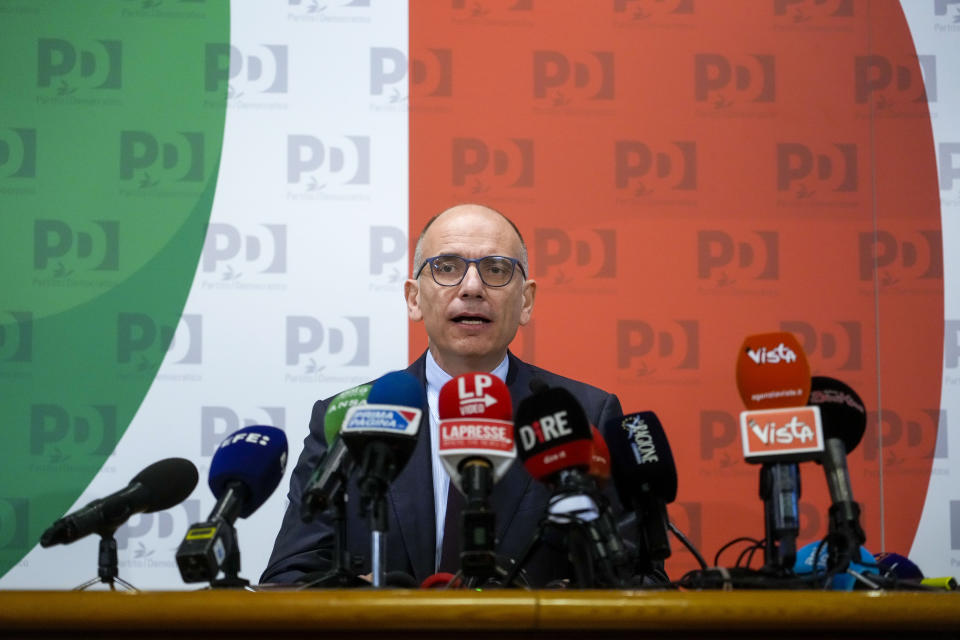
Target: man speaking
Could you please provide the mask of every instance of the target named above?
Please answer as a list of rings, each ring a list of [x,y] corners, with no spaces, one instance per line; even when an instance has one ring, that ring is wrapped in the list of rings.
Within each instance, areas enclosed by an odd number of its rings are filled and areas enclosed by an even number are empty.
[[[531,393],[530,383],[567,388],[580,401],[591,423],[599,427],[623,412],[617,397],[598,388],[545,371],[516,358],[507,348],[520,326],[530,322],[537,286],[529,275],[526,246],[516,226],[501,213],[479,204],[463,204],[451,208],[430,219],[419,237],[414,254],[413,277],[403,284],[409,319],[423,322],[428,336],[429,349],[406,370],[422,382],[430,424],[424,424],[409,462],[389,487],[386,570],[407,572],[419,583],[439,570],[455,571],[457,533],[445,537],[450,482],[437,454],[438,392],[449,379],[466,372],[490,372],[506,381],[514,407]],[[330,399],[314,403],[309,433],[291,480],[289,503],[268,565],[260,582],[295,582],[330,569],[335,534],[329,517],[321,516],[307,525],[300,520],[302,491],[326,449],[324,418]],[[494,487],[490,499],[497,521],[498,555],[517,559],[534,535],[550,494],[516,462]],[[545,541],[524,567],[533,587],[570,576],[564,547]],[[360,574],[370,571],[370,535],[367,521],[357,515],[356,487],[350,482],[346,544],[351,555],[365,559]]]

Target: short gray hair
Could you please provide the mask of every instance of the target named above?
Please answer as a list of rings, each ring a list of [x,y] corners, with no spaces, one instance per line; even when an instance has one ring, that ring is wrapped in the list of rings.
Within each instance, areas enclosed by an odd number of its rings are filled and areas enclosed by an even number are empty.
[[[431,217],[424,227],[419,235],[415,248],[412,267],[412,275],[416,275],[418,271],[422,267],[424,259],[422,248],[424,238],[427,231],[433,223],[441,216],[449,210],[449,208]],[[477,205],[489,210],[499,215],[508,222],[516,233],[520,242],[521,249],[520,254],[517,259],[522,267],[525,275],[528,279],[530,274],[528,260],[528,254],[526,245],[521,233],[515,223],[509,218],[501,212],[486,205]]]

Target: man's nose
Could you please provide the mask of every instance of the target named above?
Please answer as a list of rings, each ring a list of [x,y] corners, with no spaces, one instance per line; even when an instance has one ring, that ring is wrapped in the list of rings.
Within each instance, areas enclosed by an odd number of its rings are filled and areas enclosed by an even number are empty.
[[[460,291],[461,295],[477,295],[483,293],[484,284],[479,274],[478,265],[474,263],[467,264],[467,269],[463,279],[460,285]]]

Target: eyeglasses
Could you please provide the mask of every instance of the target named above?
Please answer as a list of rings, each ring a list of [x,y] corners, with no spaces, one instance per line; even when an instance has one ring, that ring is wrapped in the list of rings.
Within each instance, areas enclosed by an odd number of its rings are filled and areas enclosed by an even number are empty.
[[[490,287],[502,287],[508,284],[512,279],[515,267],[519,266],[524,278],[526,277],[523,267],[517,259],[503,256],[488,256],[477,259],[469,259],[454,255],[442,255],[426,259],[417,272],[414,279],[418,278],[425,267],[429,264],[431,273],[434,280],[439,286],[455,286],[460,284],[464,278],[470,264],[475,264],[478,273],[483,283]]]

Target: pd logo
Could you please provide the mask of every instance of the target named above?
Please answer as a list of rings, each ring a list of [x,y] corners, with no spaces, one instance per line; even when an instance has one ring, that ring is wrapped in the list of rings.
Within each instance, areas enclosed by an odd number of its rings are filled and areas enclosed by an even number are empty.
[[[833,324],[837,328],[819,329],[804,321],[784,321],[779,324],[781,330],[798,336],[803,352],[808,356],[817,356],[822,369],[835,369],[839,371],[863,371],[862,356],[862,323],[855,321],[839,321]]]
[[[574,97],[589,100],[612,100],[615,94],[614,55],[613,51],[592,51],[574,58],[559,51],[549,50],[538,50],[533,52],[533,94],[535,99],[547,99],[554,106],[562,106],[570,103]]]
[[[695,100],[699,102],[711,102],[715,109],[727,108],[737,103],[771,103],[775,101],[776,71],[775,57],[771,54],[751,54],[732,59],[718,53],[699,53],[694,55],[694,90]]]
[[[944,344],[944,351],[945,367],[949,369],[956,369],[960,364],[960,320],[948,320],[945,321]]]
[[[960,22],[960,6],[955,6],[960,4],[960,0],[934,0],[934,14],[937,16],[942,16],[947,15],[948,9],[952,7],[957,10],[956,15]]]
[[[407,78],[410,71],[413,88],[420,95],[431,97],[448,97],[452,95],[453,74],[451,49],[427,49],[427,55],[421,58],[415,58],[408,64],[408,57],[400,49],[385,47],[372,47],[370,51],[370,94],[377,97],[388,93],[390,103],[401,102],[407,98]]]
[[[49,456],[49,462],[54,464],[67,462],[73,453],[84,455],[109,455],[117,444],[119,435],[117,419],[117,407],[112,405],[93,405],[85,407],[75,413],[70,413],[64,406],[53,404],[33,404],[31,408],[30,437],[29,453],[33,456]]]
[[[32,362],[33,334],[33,313],[28,311],[0,311],[0,362]]]
[[[32,540],[28,542],[29,504],[28,499],[17,497],[0,497],[0,550],[9,549],[25,549],[34,544]]]
[[[722,230],[700,230],[697,234],[697,275],[699,279],[711,280],[716,279],[719,286],[729,286],[735,284],[739,278],[775,281],[779,279],[779,232],[771,230],[757,230],[737,239]]]
[[[928,229],[915,231],[907,238],[896,236],[888,231],[866,232],[859,233],[858,240],[860,269],[859,274],[861,281],[873,281],[876,273],[880,274],[880,285],[891,286],[906,278],[922,280],[941,280],[943,275],[942,232],[938,229]]]
[[[637,367],[636,376],[644,376],[656,373],[658,368],[691,371],[699,369],[699,322],[695,320],[674,320],[666,329],[661,326],[656,328],[648,322],[637,319],[619,319],[617,323],[617,369],[625,369]]]
[[[774,16],[780,17],[789,16],[793,22],[798,23],[809,21],[812,17],[850,17],[854,15],[854,0],[772,0]]]
[[[178,538],[182,537],[191,524],[201,521],[201,503],[199,499],[188,499],[168,510],[152,513],[141,513],[133,516],[114,533],[118,549],[127,549],[132,541],[136,540],[140,545],[133,557],[134,561],[152,556],[154,551],[146,546],[145,542],[153,546],[161,546],[165,549],[174,549],[178,543]]]
[[[504,144],[495,146],[477,138],[458,137],[452,139],[451,150],[452,185],[456,187],[465,185],[468,179],[474,182],[473,193],[481,193],[489,189],[491,184],[502,187],[517,188],[529,188],[534,186],[534,140],[527,138],[514,138],[507,140]]]
[[[160,139],[149,132],[138,130],[126,130],[120,132],[119,175],[121,181],[133,180],[139,174],[138,189],[145,189],[155,186],[160,183],[160,178],[171,181],[194,183],[203,182],[205,175],[204,133],[198,132],[180,132],[168,138]]]
[[[211,223],[208,228],[201,259],[201,268],[204,273],[215,273],[223,266],[223,280],[235,280],[246,274],[254,273],[271,274],[282,274],[287,272],[287,225],[268,224],[258,225],[250,234],[243,234],[236,226],[225,223]]]
[[[211,457],[220,444],[227,436],[244,427],[256,425],[269,424],[281,429],[285,429],[285,407],[260,407],[259,410],[266,418],[242,418],[239,413],[228,407],[222,406],[201,406],[200,426],[201,443],[200,456]]]
[[[305,182],[308,191],[321,191],[331,186],[357,186],[370,184],[370,152],[371,142],[369,136],[346,136],[342,138],[329,138],[321,139],[311,135],[301,134],[289,134],[287,138],[287,183],[291,185]]]
[[[904,460],[899,456],[906,449],[912,450],[911,458],[947,457],[946,442],[938,437],[939,429],[947,429],[946,411],[936,408],[911,410],[907,412],[885,408],[881,411],[867,411],[867,429],[862,441],[862,447],[865,461],[874,461],[878,459],[879,445],[878,429],[882,429],[882,443],[885,464],[894,465]]]
[[[704,461],[713,460],[718,451],[724,451],[725,455],[721,458],[726,462],[725,467],[736,462],[730,453],[734,445],[738,443],[740,433],[737,417],[728,412],[720,410],[700,410],[700,458]]]
[[[960,178],[960,143],[956,142],[944,142],[938,144],[938,152],[939,160],[938,164],[940,179],[940,191],[950,191],[954,189],[954,181]]]
[[[72,94],[79,88],[102,90],[113,90],[120,89],[122,84],[121,72],[122,68],[122,43],[118,40],[98,40],[79,45],[63,39],[47,38],[39,38],[37,45],[37,86],[43,88],[57,84],[57,95],[64,96]]]
[[[662,190],[685,191],[692,191],[697,189],[697,143],[693,141],[674,141],[654,149],[644,142],[633,140],[616,140],[614,149],[615,185],[617,189],[632,189],[636,196],[646,196]]]
[[[913,103],[937,102],[937,82],[936,55],[917,55],[916,59],[920,66],[920,73],[915,73],[913,65],[908,63],[901,64],[881,55],[855,56],[854,69],[855,104],[866,104],[874,92],[881,92],[876,101],[878,108],[888,108],[905,101]]]
[[[608,279],[617,277],[617,234],[615,229],[597,229],[569,231],[561,228],[536,228],[534,231],[533,248],[536,259],[534,263],[534,273],[536,277],[552,276],[557,283],[565,283],[577,279]]]
[[[777,186],[778,191],[787,191],[796,190],[797,198],[808,198],[813,196],[819,191],[827,190],[837,193],[856,193],[859,187],[858,145],[851,143],[836,143],[816,151],[807,145],[793,142],[778,143],[776,148]]]
[[[36,158],[37,150],[36,129],[30,128],[0,128],[0,178],[36,178]]]
[[[267,44],[251,47],[252,51],[246,53],[236,46],[220,43],[208,43],[205,48],[204,89],[208,92],[219,92],[226,82],[228,88],[227,94],[232,100],[249,93],[286,94],[288,89],[288,45]]]
[[[145,368],[149,368],[152,364],[165,358],[172,364],[202,364],[202,316],[198,314],[183,314],[176,327],[160,325],[148,314],[123,312],[117,314],[117,362],[121,364],[130,363],[136,357],[138,363]]]
[[[360,367],[370,365],[370,317],[345,317],[338,319],[326,320],[325,324],[313,316],[287,316],[286,321],[286,365],[291,366],[299,366],[302,357],[308,357],[307,373],[319,373],[329,365]]]
[[[370,231],[369,253],[370,257],[369,267],[371,276],[383,275],[389,267],[389,278],[391,283],[398,284],[403,281],[406,265],[404,260],[407,254],[407,236],[404,230],[398,227],[388,226],[371,226]]]
[[[34,223],[34,269],[40,271],[47,269],[51,261],[56,263],[55,277],[67,277],[74,272],[63,264],[65,259],[76,267],[94,271],[119,271],[119,222],[105,220],[93,221],[78,231],[62,220],[50,219],[36,219]]]

